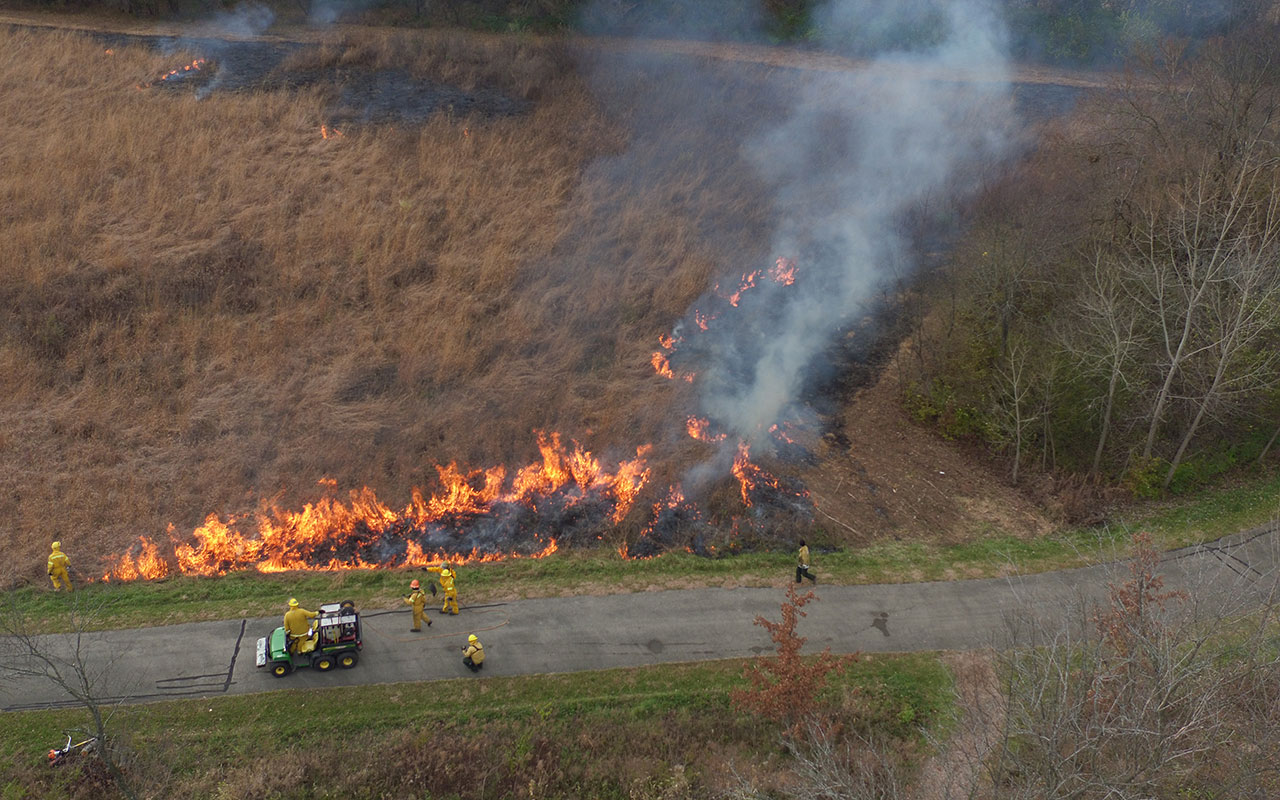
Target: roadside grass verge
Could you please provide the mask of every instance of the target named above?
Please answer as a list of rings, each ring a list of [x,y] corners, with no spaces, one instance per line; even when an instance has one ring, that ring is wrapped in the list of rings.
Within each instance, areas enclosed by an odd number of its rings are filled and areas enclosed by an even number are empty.
[[[114,711],[113,730],[126,732],[141,784],[159,787],[168,797],[395,797],[416,787],[417,796],[501,797],[525,796],[532,781],[541,797],[663,797],[646,789],[682,780],[696,797],[724,777],[728,763],[764,765],[774,769],[783,762],[776,727],[731,708],[728,691],[744,685],[742,660],[729,660],[531,677],[469,679],[313,690],[291,689],[260,694],[126,706]],[[934,653],[866,657],[831,677],[823,703],[856,731],[872,731],[900,742],[905,750],[919,752],[920,733],[946,723],[952,712],[951,674]],[[73,796],[63,775],[42,765],[44,752],[59,741],[63,730],[87,723],[79,710],[9,713],[0,735],[1,795],[34,798]],[[312,774],[300,775],[297,766],[317,768]]]

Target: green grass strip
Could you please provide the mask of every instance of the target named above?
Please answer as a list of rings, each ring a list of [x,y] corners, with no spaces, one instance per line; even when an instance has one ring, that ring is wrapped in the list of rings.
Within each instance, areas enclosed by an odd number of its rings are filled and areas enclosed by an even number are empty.
[[[720,661],[525,677],[477,678],[322,689],[285,689],[266,693],[130,705],[113,710],[112,729],[127,732],[132,748],[162,756],[177,772],[198,773],[209,766],[287,749],[328,748],[344,742],[346,757],[359,752],[361,743],[398,730],[448,725],[464,729],[491,724],[520,725],[523,719],[563,724],[568,730],[588,718],[610,722],[624,730],[630,723],[678,712],[723,718],[726,724],[741,724],[744,716],[730,706],[728,691],[746,686],[743,660]],[[953,686],[950,673],[935,654],[878,655],[865,657],[832,677],[827,690],[835,698],[850,689],[860,692],[867,723],[895,735],[908,736],[950,718]],[[8,713],[0,730],[0,764],[40,760],[50,746],[62,743],[62,730],[89,727],[88,715],[79,708]]]

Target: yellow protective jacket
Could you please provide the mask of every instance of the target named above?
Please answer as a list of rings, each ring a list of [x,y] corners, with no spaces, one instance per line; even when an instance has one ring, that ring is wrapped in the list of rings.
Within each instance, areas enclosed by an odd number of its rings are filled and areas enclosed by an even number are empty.
[[[444,567],[427,567],[428,571],[440,575],[439,581],[442,589],[447,593],[453,592],[455,588],[454,582],[456,574],[455,570],[450,569],[450,575],[441,574]]]
[[[469,657],[474,664],[481,664],[484,660],[484,653],[482,644],[478,641],[474,643],[470,643],[464,651],[464,656]]]
[[[59,550],[55,550],[50,554],[47,564],[47,569],[49,574],[56,572],[65,572],[69,566],[69,559],[67,555]]]
[[[809,566],[810,562],[810,554],[809,547],[806,545],[799,548],[798,557],[798,566],[805,567]]]
[[[290,636],[301,637],[308,635],[310,628],[309,620],[316,618],[318,614],[301,607],[296,607],[286,612],[284,616],[284,627]]]
[[[404,598],[405,603],[412,606],[413,611],[418,614],[422,613],[424,609],[426,601],[426,594],[420,589],[414,589],[410,595]]]

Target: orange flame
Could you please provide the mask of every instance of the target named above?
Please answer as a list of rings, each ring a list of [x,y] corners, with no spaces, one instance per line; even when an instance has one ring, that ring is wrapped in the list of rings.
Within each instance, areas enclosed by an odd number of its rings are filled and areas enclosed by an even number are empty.
[[[149,82],[142,84],[138,84],[137,88],[144,89],[169,80],[176,76],[181,75],[200,70],[207,64],[206,60],[197,58],[190,63],[173,69]]]
[[[666,498],[653,504],[651,512],[651,518],[649,523],[640,535],[640,540],[649,537],[661,518],[663,511],[676,509],[686,502],[680,484],[669,487]],[[655,555],[632,554],[630,545],[625,542],[617,550],[620,556],[626,559],[649,559]]]
[[[796,440],[786,433],[779,424],[775,424],[770,427],[769,432],[782,441],[788,444],[796,444]],[[788,425],[790,427],[789,423],[783,423]]]
[[[663,353],[655,352],[652,356],[651,363],[658,375],[668,379],[674,379],[675,375],[671,369],[669,360]]]
[[[773,266],[766,271],[758,270],[743,274],[738,289],[728,296],[721,295],[719,282],[712,288],[711,294],[724,300],[732,307],[738,307],[744,294],[757,286],[760,275],[765,274],[776,283],[786,286],[793,285],[796,275],[796,267],[793,260],[780,256]],[[665,378],[672,379],[676,377],[671,365],[670,355],[685,340],[673,335],[659,335],[659,342],[665,352],[656,352],[651,357],[651,363],[656,373]],[[718,313],[708,313],[695,308],[692,312],[692,321],[700,331],[707,332],[712,322],[718,317]],[[680,376],[685,382],[694,383],[695,373],[684,373]]]
[[[756,280],[761,271],[757,270],[743,275],[741,283],[737,291],[726,298],[732,307],[737,307],[744,292],[756,286]]]
[[[529,554],[483,553],[472,547],[469,554],[446,549],[428,551],[412,536],[429,524],[451,519],[470,519],[493,513],[500,504],[520,504],[532,508],[540,499],[562,492],[565,504],[572,505],[589,496],[611,502],[610,521],[616,524],[628,515],[651,474],[646,462],[649,446],[637,448],[635,459],[620,462],[614,471],[605,470],[593,454],[574,441],[572,448],[562,445],[559,434],[537,432],[541,461],[519,469],[506,489],[506,471],[501,467],[464,472],[454,464],[437,468],[442,491],[427,498],[417,489],[409,506],[399,512],[383,504],[369,487],[351,491],[345,502],[327,496],[296,511],[271,507],[252,515],[209,516],[193,532],[191,542],[174,542],[172,561],[183,575],[220,575],[247,568],[269,573],[287,570],[340,570],[419,566],[447,560],[451,563],[474,563],[520,557],[540,558],[557,551],[556,539],[533,536],[537,550]],[[160,578],[172,572],[155,541],[140,536],[138,554],[127,553],[114,558],[103,579],[123,581]],[[389,533],[397,533],[403,551],[374,559],[377,543],[390,541]]]
[[[534,510],[554,495],[553,509],[570,507],[589,497],[610,504],[606,518],[616,526],[628,516],[652,473],[646,463],[649,446],[637,448],[635,459],[619,462],[613,472],[603,468],[599,460],[575,441],[571,450],[561,443],[560,434],[537,432],[541,460],[510,473],[502,466],[466,471],[454,463],[436,468],[441,491],[429,496],[414,488],[409,505],[398,511],[383,504],[369,487],[350,491],[346,502],[327,496],[296,511],[265,506],[253,515],[208,516],[184,543],[169,530],[173,557],[163,558],[158,543],[143,536],[129,552],[113,557],[103,580],[131,580],[162,577],[174,571],[190,575],[219,575],[236,570],[338,570],[417,566],[441,562],[465,563],[550,555],[557,550],[556,539],[531,533],[537,551],[525,554],[481,552],[473,546],[465,555],[447,541],[473,521],[517,504]],[[779,488],[779,480],[751,462],[748,443],[740,442],[730,471],[739,483],[744,506],[752,507],[751,493],[761,486]],[[685,501],[678,487],[673,487],[667,500],[653,505],[653,517],[642,536],[654,531],[664,510],[669,521],[698,514],[692,505],[674,517],[669,513]],[[684,340],[672,334],[658,337],[664,352],[653,353],[650,363],[660,376],[675,379],[669,356]],[[710,434],[710,421],[690,416],[685,423],[689,436],[707,442],[723,441],[726,434]],[[779,258],[767,276],[784,286],[795,282],[795,267],[791,259]],[[743,293],[756,286],[761,270],[743,275],[739,290],[725,300],[736,307]],[[704,331],[716,315],[694,311],[694,322]],[[322,138],[342,136],[341,131],[321,125]],[[794,441],[775,425],[770,431],[781,440]],[[693,383],[696,373],[681,373],[682,380]],[[331,479],[323,481],[330,493],[337,487]],[[203,59],[184,69],[200,69]],[[629,558],[627,544],[618,551]]]
[[[688,416],[686,429],[690,437],[705,442],[712,443],[721,441],[726,438],[726,434],[722,433],[714,435],[709,434],[709,420],[693,416]]]
[[[784,257],[779,257],[776,262],[774,267],[769,270],[769,277],[776,282],[787,287],[795,282],[796,274],[796,269],[795,262],[791,259]]]
[[[109,573],[103,578],[115,577],[120,580],[129,581],[144,577],[149,578],[162,578],[169,574],[169,567],[159,555],[159,549],[155,542],[139,536],[140,551],[136,557],[126,554],[119,562],[113,573]]]
[[[343,137],[344,133],[340,130],[335,128],[331,128],[326,125],[321,125],[321,131],[322,139],[327,140],[333,138]]]
[[[731,471],[740,484],[740,491],[743,504],[748,507],[752,507],[750,493],[762,484],[776,489],[779,485],[777,479],[767,472],[750,461],[750,448],[747,442],[743,441],[738,444],[736,454]]]

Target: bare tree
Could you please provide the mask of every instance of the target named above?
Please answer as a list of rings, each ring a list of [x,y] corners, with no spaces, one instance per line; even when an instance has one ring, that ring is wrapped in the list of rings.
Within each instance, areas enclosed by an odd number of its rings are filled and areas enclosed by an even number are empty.
[[[1147,314],[1161,358],[1142,457],[1149,460],[1171,404],[1180,397],[1192,397],[1196,411],[1182,438],[1165,483],[1166,487],[1206,413],[1229,392],[1255,392],[1265,387],[1271,376],[1272,359],[1258,360],[1238,373],[1232,371],[1279,321],[1275,302],[1280,285],[1275,274],[1280,218],[1276,199],[1270,192],[1275,172],[1273,161],[1258,165],[1246,162],[1224,183],[1218,181],[1209,167],[1202,169],[1191,184],[1175,193],[1167,208],[1151,207],[1136,240],[1136,246],[1123,265],[1130,298]],[[1210,376],[1193,396],[1188,380],[1193,367]]]
[[[911,797],[901,759],[895,756],[891,744],[856,735],[841,738],[834,735],[829,725],[811,717],[802,723],[800,736],[781,736],[782,747],[792,758],[792,769],[782,796],[802,800],[903,800]],[[777,793],[732,770],[732,782],[718,795],[725,800],[761,800],[777,797]]]
[[[1090,472],[1090,476],[1097,476],[1112,427],[1117,395],[1135,384],[1136,357],[1146,344],[1131,303],[1125,302],[1124,293],[1115,270],[1098,254],[1094,260],[1093,271],[1078,300],[1078,316],[1080,324],[1062,335],[1063,346],[1087,374],[1104,378],[1107,386],[1100,399],[1102,414]]]
[[[109,723],[118,705],[108,699],[104,688],[112,661],[91,657],[91,631],[101,612],[100,602],[90,598],[84,590],[66,594],[66,616],[69,632],[65,634],[36,633],[38,626],[23,606],[16,589],[5,592],[3,618],[0,622],[0,673],[11,680],[34,679],[47,680],[88,713],[91,721],[90,733],[97,738],[96,752],[120,792],[131,800],[136,800],[139,796],[123,767],[124,747]]]
[[[1005,359],[997,370],[999,395],[997,402],[1001,429],[1005,436],[1012,444],[1013,449],[1012,482],[1017,484],[1027,432],[1039,416],[1031,401],[1034,378],[1028,365],[1027,345],[1019,339],[1013,339],[1008,346]]]
[[[1166,590],[1158,568],[1159,556],[1148,546],[1141,549],[1125,580],[1111,584],[1106,600],[1099,604],[1082,599],[1067,624],[1034,622],[1023,629],[1025,646],[1006,652],[1000,659],[1006,698],[997,745],[982,760],[985,790],[976,796],[1013,799],[1074,798],[1081,800],[1171,798],[1197,778],[1196,796],[1222,798],[1261,797],[1280,749],[1280,724],[1272,711],[1280,682],[1280,662],[1270,642],[1276,619],[1273,601],[1274,575],[1262,576],[1243,570],[1239,579],[1224,580],[1225,569],[1184,576],[1177,591]],[[1248,752],[1233,743],[1248,735]],[[1226,759],[1233,765],[1229,774],[1218,768]]]
[[[1195,413],[1182,438],[1163,484],[1168,486],[1191,441],[1208,413],[1224,400],[1236,395],[1252,395],[1274,384],[1277,379],[1275,351],[1264,344],[1280,325],[1280,213],[1280,196],[1269,190],[1259,202],[1256,216],[1237,237],[1241,240],[1225,263],[1220,282],[1210,294],[1205,306],[1202,336],[1206,345],[1199,351],[1202,357],[1191,362],[1191,367],[1197,367],[1199,390],[1193,399]]]

